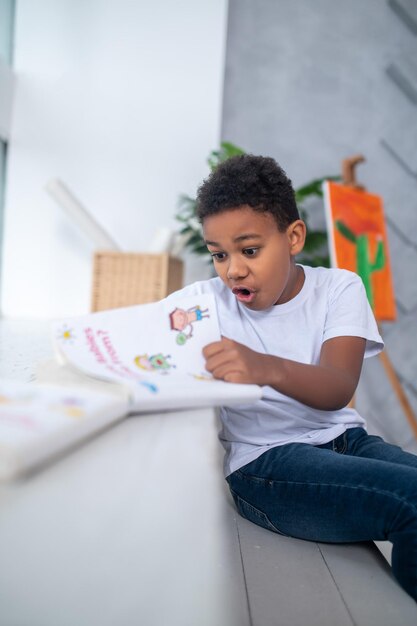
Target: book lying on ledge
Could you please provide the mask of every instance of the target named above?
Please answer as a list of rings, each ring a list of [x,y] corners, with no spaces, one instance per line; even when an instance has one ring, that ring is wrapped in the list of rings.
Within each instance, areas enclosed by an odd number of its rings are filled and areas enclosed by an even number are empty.
[[[129,415],[202,407],[253,403],[261,397],[261,388],[255,385],[241,385],[214,380],[206,370],[202,349],[207,344],[221,339],[215,302],[213,295],[200,295],[196,297],[169,298],[160,302],[104,311],[58,321],[52,324],[52,336],[57,362],[40,370],[41,383],[21,383],[5,380],[0,382],[0,480],[8,480],[28,471],[68,448]]]

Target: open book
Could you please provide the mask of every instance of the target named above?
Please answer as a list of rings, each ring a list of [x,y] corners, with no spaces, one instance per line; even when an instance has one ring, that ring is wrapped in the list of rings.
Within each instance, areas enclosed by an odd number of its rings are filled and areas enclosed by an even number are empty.
[[[255,385],[240,385],[214,380],[206,370],[202,350],[206,344],[221,339],[214,296],[200,295],[193,297],[169,298],[160,302],[110,310],[58,321],[52,324],[52,338],[59,366],[55,367],[47,378],[48,384],[41,385],[0,382],[0,480],[14,477],[68,447],[128,415],[206,406],[220,406],[254,402],[261,397],[261,388]]]

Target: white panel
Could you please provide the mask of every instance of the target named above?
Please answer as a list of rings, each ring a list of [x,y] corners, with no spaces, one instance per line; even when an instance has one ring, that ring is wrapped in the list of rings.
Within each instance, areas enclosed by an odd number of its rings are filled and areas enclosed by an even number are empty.
[[[74,2],[70,0],[21,0],[17,7],[16,23],[15,66],[18,73],[10,148],[6,201],[3,273],[3,313],[8,316],[43,317],[83,313],[89,308],[92,243],[45,192],[44,186],[50,178],[58,177],[68,186],[106,231],[127,251],[145,251],[158,227],[177,227],[173,218],[180,193],[194,194],[198,185],[207,174],[206,155],[219,143],[224,41],[226,28],[226,0],[172,2],[161,0],[152,2],[121,0]]]
[[[0,58],[0,95],[1,93],[0,102],[0,138],[6,141],[9,137],[11,118],[11,114],[14,79],[12,71],[8,65]]]

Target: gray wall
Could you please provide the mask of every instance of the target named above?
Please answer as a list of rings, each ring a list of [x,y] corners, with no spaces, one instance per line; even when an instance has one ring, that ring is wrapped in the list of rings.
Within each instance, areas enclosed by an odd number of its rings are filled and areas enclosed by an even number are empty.
[[[357,153],[365,154],[366,162],[357,168],[357,177],[368,189],[384,198],[398,312],[398,322],[382,325],[388,353],[402,381],[408,397],[417,412],[417,109],[417,0],[239,0],[229,0],[229,14],[223,111],[222,139],[233,142],[250,152],[273,156],[280,162],[296,186],[312,178],[340,172],[341,159]],[[371,430],[382,434],[389,439],[417,450],[411,431],[378,359],[372,359],[366,363],[357,397],[357,407],[368,421]],[[311,206],[311,225],[325,224],[322,206]]]

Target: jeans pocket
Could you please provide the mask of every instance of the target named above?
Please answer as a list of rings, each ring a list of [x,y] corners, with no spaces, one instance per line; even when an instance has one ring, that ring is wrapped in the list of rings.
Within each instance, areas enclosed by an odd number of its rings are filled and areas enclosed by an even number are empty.
[[[252,505],[248,502],[243,499],[235,492],[231,490],[232,495],[236,505],[238,511],[241,516],[250,521],[262,527],[277,533],[284,536],[288,536],[282,532],[274,525],[266,514]]]

